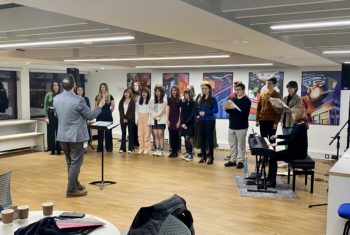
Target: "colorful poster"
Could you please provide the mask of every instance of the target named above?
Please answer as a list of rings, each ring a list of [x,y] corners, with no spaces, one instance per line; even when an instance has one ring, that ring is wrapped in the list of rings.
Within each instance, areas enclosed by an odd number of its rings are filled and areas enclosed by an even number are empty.
[[[203,80],[208,81],[211,85],[213,89],[213,96],[217,99],[219,112],[216,114],[216,118],[221,119],[227,119],[228,115],[224,110],[222,106],[227,99],[232,93],[233,89],[233,72],[218,72],[214,73],[203,73]]]
[[[301,90],[302,102],[306,109],[309,121],[311,124],[330,125],[339,125],[340,111],[340,87],[341,71],[323,71],[317,72],[311,71],[309,72],[302,72],[302,79]]]
[[[277,81],[277,83],[275,87],[275,89],[278,93],[283,94],[283,88],[284,72],[278,71],[273,71],[269,72],[249,72],[249,73],[248,95],[251,100],[251,108],[249,118],[249,120],[254,121],[256,120],[256,116],[258,101],[260,94],[260,93],[264,92],[267,88],[266,83],[267,80],[273,77],[275,77]]]
[[[151,73],[127,73],[127,87],[131,87],[131,86],[134,81],[140,82],[142,88],[143,87],[148,87],[151,91]]]
[[[165,89],[165,94],[166,92],[167,97],[170,97],[171,88],[174,86],[176,86],[179,88],[181,96],[183,96],[184,92],[187,87],[189,83],[189,73],[163,73],[163,85]]]

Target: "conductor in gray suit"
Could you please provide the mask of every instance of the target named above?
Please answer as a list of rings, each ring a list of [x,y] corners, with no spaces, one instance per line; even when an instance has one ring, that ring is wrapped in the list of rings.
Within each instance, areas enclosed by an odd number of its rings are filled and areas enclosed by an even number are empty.
[[[78,96],[74,93],[75,83],[74,77],[69,74],[62,81],[63,92],[56,96],[55,96],[53,104],[58,120],[57,142],[58,140],[65,154],[68,171],[68,183],[66,197],[75,197],[84,196],[88,193],[84,186],[79,183],[78,179],[84,155],[84,147],[83,149],[84,142],[89,140],[89,137],[86,123],[86,119],[91,120],[97,117],[101,112],[101,108],[105,103],[105,99],[101,99],[101,101],[95,109],[92,112],[82,97]]]

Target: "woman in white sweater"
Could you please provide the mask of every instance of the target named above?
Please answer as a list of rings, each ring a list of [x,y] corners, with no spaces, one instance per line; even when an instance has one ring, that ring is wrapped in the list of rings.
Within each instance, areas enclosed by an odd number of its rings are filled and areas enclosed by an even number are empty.
[[[151,125],[155,139],[155,146],[156,148],[153,154],[155,156],[163,156],[164,154],[164,131],[166,127],[166,123],[167,119],[166,110],[167,103],[164,99],[165,91],[163,86],[156,86],[154,90],[154,99],[151,100],[150,105],[150,115],[149,124]]]

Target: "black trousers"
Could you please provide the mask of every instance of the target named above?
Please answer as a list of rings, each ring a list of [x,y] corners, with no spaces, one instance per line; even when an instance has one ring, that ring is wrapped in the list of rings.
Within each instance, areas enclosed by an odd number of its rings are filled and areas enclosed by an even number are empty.
[[[259,121],[260,131],[261,137],[266,137],[268,138],[271,143],[275,143],[275,140],[273,140],[273,141],[269,139],[272,136],[276,134],[276,129],[273,129],[274,121]]]
[[[121,143],[120,150],[126,151],[126,146],[127,128],[128,130],[128,149],[129,151],[133,151],[134,149],[134,128],[135,124],[134,122],[131,122],[127,123],[121,123],[122,138]]]
[[[48,150],[52,152],[59,152],[61,151],[61,147],[59,143],[59,142],[56,141],[57,132],[58,128],[58,119],[55,117],[53,109],[49,109],[48,115],[49,123],[48,125],[47,123],[47,136]]]
[[[134,146],[139,146],[138,137],[138,125],[137,127],[136,123],[134,123],[133,130],[133,140]],[[129,137],[130,139],[130,135],[129,133]]]
[[[208,153],[209,157],[213,157],[214,155],[214,134],[215,124],[215,120],[209,120],[201,121],[200,119],[199,124],[200,144],[202,154],[205,153],[207,148],[209,151]],[[204,158],[206,158],[205,154],[203,154]]]
[[[179,149],[180,134],[178,129],[174,130],[169,129],[169,133],[170,147],[171,147],[172,153],[177,153]]]
[[[276,179],[277,171],[278,166],[277,161],[283,161],[288,162],[295,159],[304,159],[306,158],[305,154],[299,152],[294,150],[286,149],[284,150],[283,150],[276,152],[276,155],[269,158],[269,170],[268,177],[266,177],[270,180],[274,180]]]
[[[97,149],[98,151],[102,151],[103,147],[103,143],[105,140],[105,147],[108,152],[112,152],[113,151],[112,134],[112,130],[108,130],[106,131],[98,131],[98,145]]]

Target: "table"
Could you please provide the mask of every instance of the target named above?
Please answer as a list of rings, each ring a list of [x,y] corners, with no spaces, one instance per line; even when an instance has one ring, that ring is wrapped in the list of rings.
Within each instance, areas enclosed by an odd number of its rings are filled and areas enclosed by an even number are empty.
[[[332,168],[329,172],[329,180],[328,197],[327,220],[327,225],[326,234],[331,235],[342,234],[346,220],[338,216],[337,210],[342,203],[350,203],[350,186],[350,148],[342,156]]]
[[[30,210],[28,219],[20,220],[18,219],[13,221],[13,223],[9,224],[4,224],[0,221],[0,234],[3,235],[7,235],[14,234],[14,233],[18,228],[26,226],[43,218],[44,218],[43,213],[42,211],[31,211]],[[88,234],[95,235],[120,235],[120,231],[114,225],[107,221],[99,217],[87,214],[84,216],[91,216],[95,218],[104,223],[105,223],[105,225],[95,229],[95,230]],[[61,211],[54,211],[53,216],[57,216],[63,212]]]

